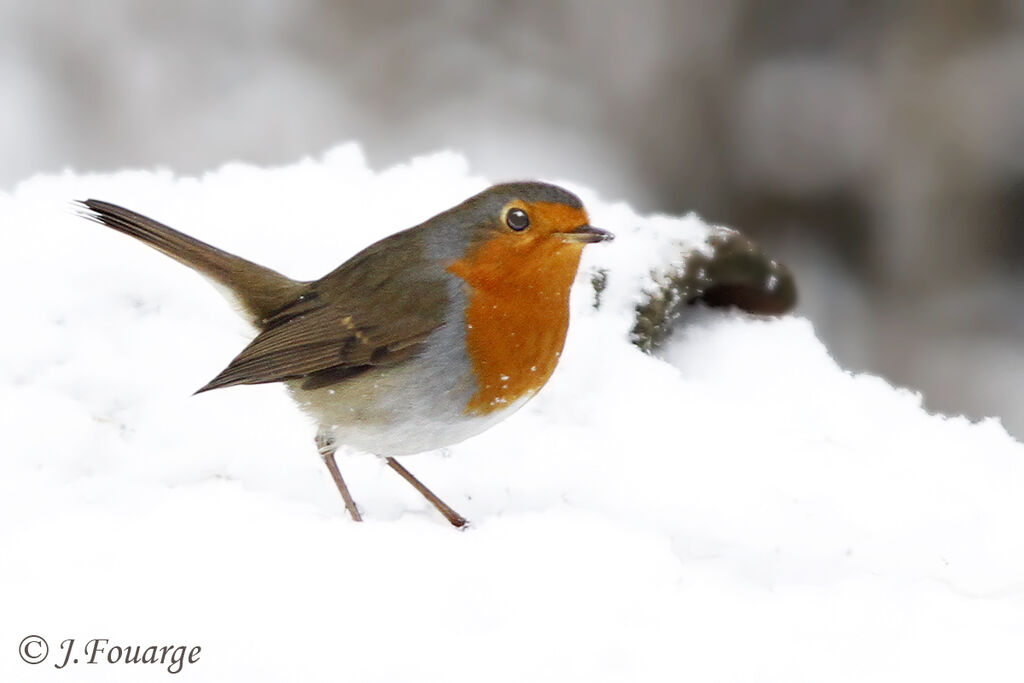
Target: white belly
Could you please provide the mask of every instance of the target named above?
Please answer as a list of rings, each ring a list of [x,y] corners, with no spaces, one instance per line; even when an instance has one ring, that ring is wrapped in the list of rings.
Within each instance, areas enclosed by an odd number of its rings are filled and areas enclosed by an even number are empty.
[[[464,332],[457,326],[442,328],[431,337],[421,357],[393,367],[375,368],[332,385],[311,390],[301,389],[302,379],[287,383],[293,397],[306,412],[319,422],[321,428],[333,434],[335,442],[382,456],[407,455],[449,446],[482,432],[513,413],[527,401],[530,396],[485,415],[466,414],[466,406],[478,389],[465,354]]]

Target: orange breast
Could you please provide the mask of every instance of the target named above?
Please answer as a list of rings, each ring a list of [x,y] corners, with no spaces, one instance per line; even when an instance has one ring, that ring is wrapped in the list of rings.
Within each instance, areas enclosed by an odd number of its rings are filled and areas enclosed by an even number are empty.
[[[554,371],[562,350],[568,326],[570,289],[578,267],[582,249],[580,244],[568,244],[556,238],[542,235],[530,239],[517,233],[496,237],[449,266],[448,270],[465,281],[469,287],[469,299],[466,314],[466,346],[477,380],[478,390],[466,407],[467,414],[486,414],[502,408],[534,393],[544,385]]]

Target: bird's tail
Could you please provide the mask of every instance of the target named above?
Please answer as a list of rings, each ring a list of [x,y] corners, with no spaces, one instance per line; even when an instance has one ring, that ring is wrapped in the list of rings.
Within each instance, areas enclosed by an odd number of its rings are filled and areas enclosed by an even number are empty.
[[[195,270],[209,279],[238,306],[254,325],[261,329],[265,320],[300,296],[308,284],[293,280],[277,272],[216,248],[142,215],[110,203],[93,199],[78,202],[86,218],[136,238],[150,246]]]

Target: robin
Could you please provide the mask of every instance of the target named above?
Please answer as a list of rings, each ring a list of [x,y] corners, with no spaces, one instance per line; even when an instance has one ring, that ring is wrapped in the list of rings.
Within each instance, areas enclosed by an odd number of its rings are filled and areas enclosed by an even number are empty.
[[[551,184],[523,182],[496,185],[423,223],[374,243],[317,281],[299,281],[216,248],[121,206],[93,199],[82,202],[85,217],[136,238],[208,277],[231,297],[259,334],[219,374],[195,393],[236,385],[283,382],[301,408],[319,422],[316,444],[353,520],[362,519],[335,462],[336,447],[343,443],[385,458],[387,464],[416,488],[457,528],[467,522],[418,480],[394,458],[463,442],[512,414],[544,386],[559,360],[568,327],[570,290],[585,245],[612,239],[611,233],[591,226],[582,204],[574,194]]]

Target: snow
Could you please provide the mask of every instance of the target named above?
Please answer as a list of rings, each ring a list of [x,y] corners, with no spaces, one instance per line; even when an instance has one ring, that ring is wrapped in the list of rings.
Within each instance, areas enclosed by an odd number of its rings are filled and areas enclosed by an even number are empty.
[[[338,462],[367,521],[352,524],[313,446],[314,429],[278,386],[242,387],[190,396],[241,348],[252,333],[205,281],[164,256],[75,215],[70,201],[91,197],[117,202],[294,277],[315,278],[377,238],[416,223],[487,186],[456,153],[443,153],[375,172],[352,144],[279,169],[229,165],[199,178],[179,178],[164,170],[35,177],[0,196],[0,268],[8,328],[0,359],[0,680],[166,680],[167,665],[87,664],[81,650],[90,638],[108,638],[108,646],[200,645],[200,660],[181,669],[193,681],[865,681],[1019,681],[1024,675],[1019,646],[1024,636],[1024,450],[994,419],[978,423],[926,413],[917,394],[838,367],[804,318],[761,319],[731,312],[696,311],[658,356],[646,356],[628,342],[632,306],[682,248],[700,248],[710,228],[696,217],[644,216],[576,185],[596,225],[617,233],[616,242],[588,247],[574,296],[572,326],[561,364],[547,387],[523,410],[486,433],[443,451],[404,458],[402,462],[473,523],[469,531],[454,531],[416,492],[373,456],[343,452]],[[33,667],[18,658],[18,644],[31,633],[48,639],[50,658]],[[599,268],[609,273],[598,310],[589,282]],[[82,662],[57,671],[68,637]]]

